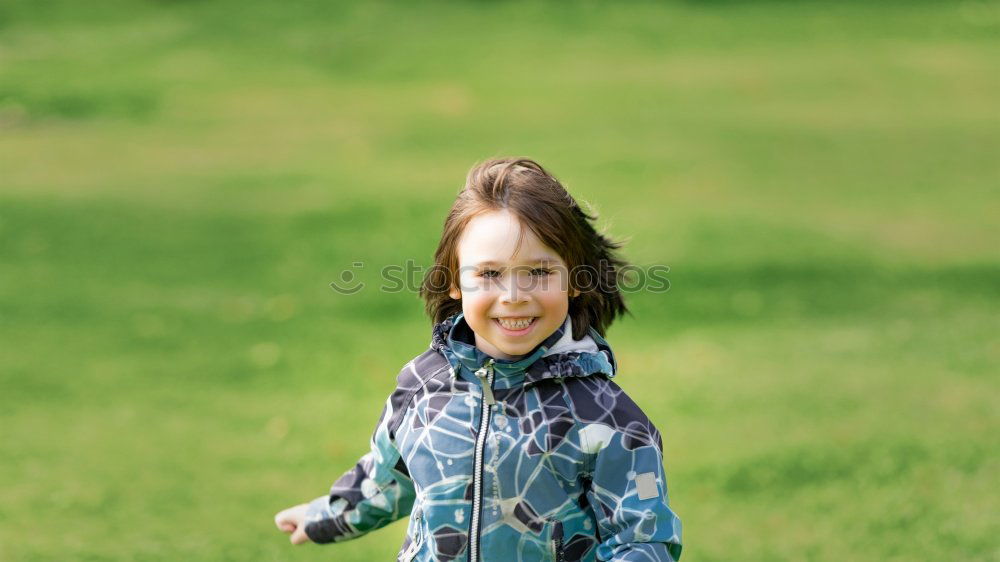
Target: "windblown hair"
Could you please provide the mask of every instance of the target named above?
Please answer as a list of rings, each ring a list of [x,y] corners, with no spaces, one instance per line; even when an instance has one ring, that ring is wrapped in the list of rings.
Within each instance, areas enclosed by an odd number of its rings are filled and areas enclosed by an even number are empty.
[[[572,322],[574,339],[581,340],[591,325],[603,337],[614,320],[628,311],[618,285],[618,272],[628,264],[616,252],[622,245],[597,232],[593,226],[596,216],[585,212],[557,179],[536,162],[526,158],[489,159],[472,168],[446,219],[442,236],[434,256],[434,264],[424,277],[420,291],[427,313],[435,324],[462,310],[462,303],[449,295],[450,288],[459,286],[458,243],[467,224],[478,214],[506,209],[535,234],[542,243],[556,251],[566,264],[569,272],[569,288],[580,292],[569,301],[569,312]],[[520,236],[516,248],[521,246]]]

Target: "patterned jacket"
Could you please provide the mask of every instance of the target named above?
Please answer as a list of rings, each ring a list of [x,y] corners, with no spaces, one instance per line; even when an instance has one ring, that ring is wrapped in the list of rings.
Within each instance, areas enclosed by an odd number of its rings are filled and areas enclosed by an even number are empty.
[[[669,507],[660,434],[639,408],[611,379],[618,368],[609,344],[593,329],[581,340],[572,340],[570,318],[530,354],[517,361],[495,360],[474,346],[474,335],[460,312],[434,326],[430,348],[404,366],[372,437],[370,452],[333,484],[331,491],[310,503],[305,531],[313,542],[324,543],[352,539],[410,514],[408,530],[397,560],[538,561],[557,560],[674,561],[681,555],[681,522]]]

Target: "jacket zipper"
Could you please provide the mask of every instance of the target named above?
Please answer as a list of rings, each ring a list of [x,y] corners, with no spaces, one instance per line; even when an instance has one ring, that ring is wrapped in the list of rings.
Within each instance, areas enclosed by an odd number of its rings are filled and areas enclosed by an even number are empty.
[[[414,515],[415,535],[412,542],[402,558],[402,562],[410,562],[415,558],[419,551],[422,544],[423,533],[422,532],[422,511],[418,510]]]
[[[481,383],[483,396],[480,427],[475,446],[473,482],[473,498],[469,542],[469,562],[479,562],[479,535],[481,523],[484,451],[493,406],[496,404],[492,389],[494,378],[493,359],[489,359],[475,374]]]
[[[561,521],[555,520],[552,533],[553,553],[555,562],[564,562],[563,551],[563,529]]]

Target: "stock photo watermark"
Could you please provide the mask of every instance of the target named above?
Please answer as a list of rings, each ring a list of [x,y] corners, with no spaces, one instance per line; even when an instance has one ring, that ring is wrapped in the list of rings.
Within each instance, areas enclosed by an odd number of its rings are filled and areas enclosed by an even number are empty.
[[[458,288],[464,293],[486,290],[493,291],[546,291],[556,286],[566,292],[571,287],[583,293],[594,291],[606,292],[616,289],[623,293],[649,292],[654,293],[664,293],[670,290],[670,282],[667,276],[671,267],[661,264],[645,266],[631,265],[611,267],[605,263],[598,266],[582,265],[571,268],[543,266],[518,266],[510,268],[486,268],[470,266],[460,267],[457,272]],[[445,292],[450,288],[447,284],[451,277],[443,266],[424,266],[408,259],[404,264],[390,264],[381,266],[379,273],[381,282],[378,287],[379,291],[388,293],[419,292],[424,280],[428,280],[428,289],[433,292]],[[341,272],[338,279],[330,283],[330,287],[340,295],[353,295],[366,289],[368,284],[360,279],[367,264],[357,260]]]

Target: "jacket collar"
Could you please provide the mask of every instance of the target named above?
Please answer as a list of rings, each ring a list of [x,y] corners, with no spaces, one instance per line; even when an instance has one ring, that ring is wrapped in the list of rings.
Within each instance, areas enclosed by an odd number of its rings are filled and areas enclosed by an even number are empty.
[[[473,332],[465,320],[461,311],[433,326],[431,348],[441,352],[448,360],[452,367],[452,374],[468,378],[491,359],[494,359],[494,388],[500,389],[531,384],[545,379],[589,376],[595,374],[603,374],[609,377],[615,376],[617,369],[616,361],[608,343],[591,326],[582,340],[573,340],[572,335],[572,324],[569,315],[560,327],[522,358],[512,361],[493,358],[475,346]]]

